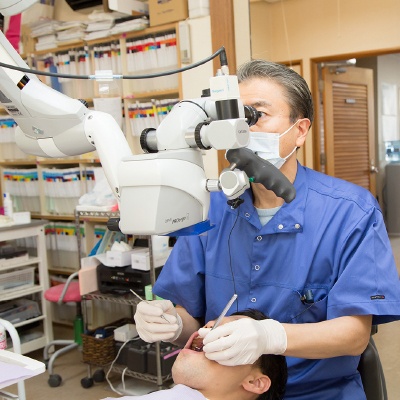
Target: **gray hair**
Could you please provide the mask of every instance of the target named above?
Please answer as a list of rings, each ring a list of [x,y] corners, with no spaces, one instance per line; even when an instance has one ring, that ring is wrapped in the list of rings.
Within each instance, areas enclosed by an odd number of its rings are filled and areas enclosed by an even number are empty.
[[[237,72],[239,83],[254,78],[264,78],[269,79],[282,87],[286,93],[286,97],[290,110],[290,120],[293,124],[299,118],[308,118],[312,125],[314,114],[312,96],[306,81],[296,72],[284,65],[259,59],[255,59],[247,62],[240,66]]]

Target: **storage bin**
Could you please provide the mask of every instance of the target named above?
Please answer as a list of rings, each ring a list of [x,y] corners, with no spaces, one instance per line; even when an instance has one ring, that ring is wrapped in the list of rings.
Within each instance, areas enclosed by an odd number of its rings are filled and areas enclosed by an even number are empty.
[[[103,366],[109,364],[114,360],[115,356],[115,347],[114,336],[113,334],[107,337],[103,338],[97,338],[93,335],[89,334],[82,334],[82,360],[83,362],[99,366]]]
[[[1,294],[3,294],[15,290],[19,290],[30,287],[34,286],[34,275],[35,267],[28,267],[30,268],[19,269],[8,273],[4,273],[0,274],[0,290]]]

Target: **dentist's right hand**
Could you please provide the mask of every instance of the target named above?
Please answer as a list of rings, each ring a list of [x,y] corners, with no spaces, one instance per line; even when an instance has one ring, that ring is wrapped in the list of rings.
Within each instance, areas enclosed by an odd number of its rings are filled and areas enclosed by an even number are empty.
[[[167,300],[154,300],[152,301],[142,301],[137,305],[136,312],[134,316],[137,331],[141,339],[149,343],[152,343],[158,341],[163,341],[174,342],[180,335],[183,328],[182,320],[171,301]]]

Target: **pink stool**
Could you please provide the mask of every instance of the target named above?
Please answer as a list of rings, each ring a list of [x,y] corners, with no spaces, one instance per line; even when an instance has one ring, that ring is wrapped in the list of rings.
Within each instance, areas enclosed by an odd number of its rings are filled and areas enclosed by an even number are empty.
[[[47,369],[49,374],[48,384],[52,387],[56,387],[60,386],[62,379],[60,375],[53,373],[53,365],[56,358],[61,355],[71,350],[79,347],[82,343],[81,334],[83,330],[83,325],[81,303],[81,297],[79,287],[79,282],[72,280],[78,276],[78,272],[71,274],[66,282],[52,287],[46,290],[44,294],[45,299],[54,303],[60,304],[72,302],[76,303],[77,310],[74,324],[75,340],[54,340],[48,343],[44,348],[44,361],[47,365]],[[56,345],[59,346],[64,346],[53,353],[49,359],[49,349]]]

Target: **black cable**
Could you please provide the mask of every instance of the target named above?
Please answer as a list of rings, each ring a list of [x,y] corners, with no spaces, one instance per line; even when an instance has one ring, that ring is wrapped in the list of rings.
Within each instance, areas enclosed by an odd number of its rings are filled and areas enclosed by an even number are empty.
[[[185,67],[183,67],[176,69],[152,74],[142,75],[113,75],[109,78],[118,79],[146,79],[164,76],[172,75],[177,73],[186,71],[197,67],[206,63],[210,61],[216,57],[220,54],[225,54],[225,49],[223,46],[210,56],[204,59]],[[107,76],[85,75],[66,74],[49,72],[30,69],[12,65],[0,62],[0,67],[16,70],[21,72],[53,77],[67,78],[74,79],[85,79],[94,80],[103,78],[107,78]]]
[[[236,289],[236,285],[233,270],[232,263],[232,259],[230,243],[231,236],[234,228],[237,222],[239,216],[239,212],[240,204],[239,206],[234,223],[230,231],[228,238],[228,244],[229,262],[230,270],[232,278],[234,291],[234,294],[237,294]],[[238,299],[236,299],[236,312],[238,312]]]

